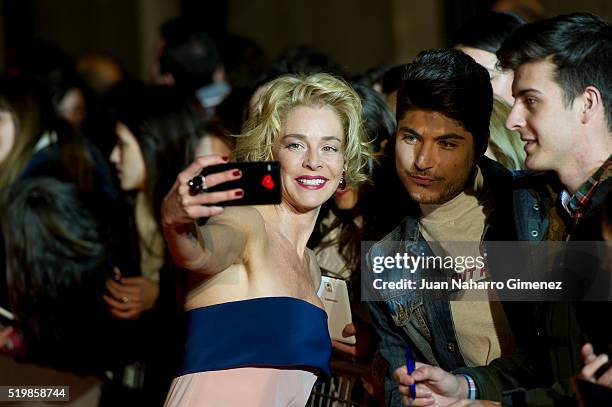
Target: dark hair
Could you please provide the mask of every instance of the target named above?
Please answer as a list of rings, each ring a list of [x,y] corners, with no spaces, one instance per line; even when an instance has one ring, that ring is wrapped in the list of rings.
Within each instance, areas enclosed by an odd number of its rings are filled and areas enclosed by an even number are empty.
[[[248,118],[248,111],[249,101],[253,94],[253,90],[250,88],[232,88],[231,92],[229,93],[217,107],[215,111],[215,116],[214,120],[218,121],[227,130],[223,132],[229,135],[236,135],[240,134],[243,126]]]
[[[523,19],[513,14],[490,11],[471,18],[458,30],[455,36],[454,44],[466,46],[494,53],[500,48],[504,40],[526,22]]]
[[[363,116],[365,132],[365,142],[372,144],[371,149],[375,152],[380,151],[380,144],[385,140],[389,141],[395,136],[396,123],[395,118],[388,105],[380,94],[364,84],[353,84],[352,86],[358,94],[361,100],[363,108]]]
[[[343,67],[327,55],[307,45],[302,45],[286,48],[273,63],[271,71],[267,76],[279,76],[285,74],[311,74],[323,72],[332,74],[339,77],[347,77]]]
[[[160,59],[160,67],[161,73],[169,73],[173,75],[176,86],[183,90],[192,92],[212,82],[214,70],[221,64],[221,54],[214,39],[195,24],[182,18],[178,18],[167,22],[161,28],[161,34],[165,42]]]
[[[58,118],[51,103],[51,99],[47,89],[38,79],[31,77],[8,77],[0,79],[0,110],[7,110],[11,115],[15,125],[15,142],[10,153],[0,165],[0,188],[11,184],[23,173],[28,163],[35,153],[37,144],[44,133],[55,134],[59,147],[59,155],[55,161],[54,174],[67,181],[74,182],[85,192],[93,192],[94,164],[86,149],[86,140],[79,132],[66,122]]]
[[[49,73],[46,79],[47,86],[48,86],[53,106],[58,112],[61,102],[69,91],[73,89],[84,89],[84,85],[81,79],[76,72],[76,71],[70,68],[58,68]]]
[[[402,84],[403,80],[403,75],[405,71],[405,65],[398,65],[389,68],[385,71],[382,77],[382,93],[387,95],[395,91],[399,90]]]
[[[496,54],[503,69],[517,69],[521,64],[548,59],[555,65],[556,69],[553,79],[563,89],[564,99],[567,106],[588,86],[594,86],[601,92],[608,128],[612,131],[612,83],[610,69],[612,61],[612,30],[608,22],[594,15],[587,13],[573,13],[534,23],[527,24],[520,28],[504,42]]]
[[[73,317],[81,314],[80,308],[94,301],[103,308],[101,298],[104,288],[104,281],[111,272],[106,265],[106,249],[102,243],[97,222],[81,201],[76,186],[48,177],[37,177],[16,182],[2,191],[1,202],[1,228],[5,241],[9,303],[26,335],[38,338],[44,337],[56,339],[79,323]],[[85,318],[95,318],[93,314]]]
[[[489,124],[493,102],[493,96],[488,71],[467,55],[455,49],[422,51],[411,64],[405,66],[404,82],[398,93],[396,116],[398,123],[407,111],[422,109],[439,112],[449,118],[457,121],[473,136],[475,145],[476,157],[480,158],[487,149],[489,133]]]
[[[115,120],[126,125],[137,141],[141,150],[146,170],[146,178],[144,191],[151,210],[159,223],[159,215],[163,198],[172,186],[178,173],[190,162],[193,155],[194,138],[200,136],[204,129],[205,123],[203,113],[194,99],[184,97],[182,93],[167,87],[146,87],[139,84],[130,84],[114,90],[113,99],[117,100],[115,109]]]
[[[365,85],[379,91],[383,90],[382,89],[382,83],[383,75],[389,70],[390,66],[384,65],[379,65],[368,69],[364,72],[357,75],[353,77],[352,82]]]
[[[232,88],[247,88],[253,86],[269,67],[269,61],[264,51],[257,43],[250,39],[242,36],[229,34],[220,41],[220,51],[225,72],[226,79]]]

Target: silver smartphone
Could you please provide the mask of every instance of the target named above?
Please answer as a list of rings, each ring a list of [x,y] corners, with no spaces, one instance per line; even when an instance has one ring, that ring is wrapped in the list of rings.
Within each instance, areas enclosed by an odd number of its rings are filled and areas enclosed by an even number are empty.
[[[326,276],[322,276],[321,286],[318,294],[324,305],[328,318],[328,328],[331,339],[350,344],[355,344],[356,340],[355,336],[343,337],[342,332],[346,325],[352,323],[352,316],[348,292],[347,284],[345,280]]]

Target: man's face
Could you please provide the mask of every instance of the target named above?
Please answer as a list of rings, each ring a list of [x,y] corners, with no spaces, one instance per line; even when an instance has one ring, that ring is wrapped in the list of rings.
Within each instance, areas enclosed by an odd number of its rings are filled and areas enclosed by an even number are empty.
[[[470,175],[475,165],[474,142],[472,134],[463,128],[461,124],[436,111],[417,110],[406,112],[398,124],[398,130],[396,134],[396,147],[395,151],[397,172],[412,199],[421,204],[441,204],[447,202],[464,190]]]
[[[506,123],[507,128],[520,132],[521,140],[528,142],[524,147],[527,154],[525,164],[528,169],[535,170],[549,170],[558,171],[562,166],[567,164],[571,157],[581,150],[579,133],[580,119],[580,104],[575,101],[569,107],[565,106],[562,88],[552,79],[555,67],[551,62],[545,61],[531,62],[520,65],[516,71],[513,83],[513,93],[515,97],[515,101]]]

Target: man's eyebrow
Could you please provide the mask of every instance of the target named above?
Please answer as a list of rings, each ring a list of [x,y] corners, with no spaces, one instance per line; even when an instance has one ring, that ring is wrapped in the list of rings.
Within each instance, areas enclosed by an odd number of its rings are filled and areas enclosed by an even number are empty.
[[[525,88],[527,89],[522,89],[519,91],[518,91],[516,95],[512,94],[514,98],[518,98],[522,96],[527,93],[536,93],[541,95],[542,93],[542,92],[536,89],[530,88]]]
[[[291,137],[296,138],[301,140],[305,140],[307,137],[304,135],[300,134],[290,133],[291,134],[287,134],[281,138],[283,139]],[[325,141],[333,140],[337,141],[341,143],[341,139],[335,136],[324,136],[320,138]]]
[[[446,140],[450,139],[461,140],[465,140],[466,138],[467,137],[454,133],[446,133],[448,134],[443,134],[439,136],[435,137],[435,140]]]
[[[420,136],[420,133],[414,129],[409,127],[403,126],[398,128],[398,132],[404,132],[412,134],[418,136]]]
[[[447,133],[435,137],[434,139],[437,140],[455,139],[456,140],[463,140],[467,139],[463,136],[455,133]],[[409,127],[408,127],[403,126],[398,129],[399,132],[411,133],[410,134],[421,137],[421,134],[417,131]]]

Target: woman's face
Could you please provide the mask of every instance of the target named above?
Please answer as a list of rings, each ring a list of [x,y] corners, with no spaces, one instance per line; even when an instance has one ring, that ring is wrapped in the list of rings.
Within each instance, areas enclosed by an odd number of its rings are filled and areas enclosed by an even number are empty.
[[[74,126],[77,127],[81,126],[86,116],[86,107],[84,95],[80,89],[75,87],[70,89],[64,96],[60,102],[58,108],[58,115]]]
[[[358,187],[347,186],[344,190],[337,190],[333,196],[334,202],[339,210],[348,210],[353,209],[356,205],[358,201],[358,197],[359,191]]]
[[[146,172],[144,160],[140,147],[136,139],[129,129],[123,123],[118,123],[116,127],[117,138],[117,142],[112,151],[110,156],[110,160],[116,168],[122,189],[127,191],[132,190],[143,190],[145,185],[146,176]]]
[[[12,116],[10,112],[5,110],[0,110],[0,163],[2,163],[8,156],[14,144],[15,136],[15,127],[14,122]]]
[[[275,147],[276,157],[280,162],[282,183],[283,200],[300,212],[308,211],[319,207],[332,196],[337,189],[342,175],[344,162],[344,134],[341,121],[331,107],[317,107],[299,106],[289,111],[284,122],[279,139]]]

